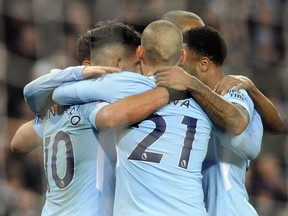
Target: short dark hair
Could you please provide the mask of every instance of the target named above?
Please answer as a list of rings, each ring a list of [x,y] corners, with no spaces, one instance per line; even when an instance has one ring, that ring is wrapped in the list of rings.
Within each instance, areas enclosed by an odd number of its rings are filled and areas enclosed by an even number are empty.
[[[224,39],[217,30],[209,26],[204,26],[202,27],[196,27],[189,30],[183,35],[184,39],[184,43],[186,43],[188,47],[189,50],[193,51],[198,55],[207,57],[217,65],[222,65],[227,55],[227,47]]]
[[[93,42],[92,49],[109,43],[126,45],[135,51],[138,46],[140,45],[141,41],[141,37],[140,33],[135,30],[132,26],[126,25],[116,20],[106,20],[97,22],[93,29],[88,30],[80,35],[77,42],[77,60],[81,65],[84,60],[90,60],[91,56],[90,52],[91,44]]]
[[[91,35],[90,42],[91,40],[90,47],[92,49],[98,48],[104,45],[111,44],[119,44],[124,46],[134,51],[136,51],[137,47],[141,44],[141,37],[140,33],[136,31],[133,27],[120,22],[114,21],[108,22],[110,21],[106,21],[98,28],[96,28],[97,33]]]

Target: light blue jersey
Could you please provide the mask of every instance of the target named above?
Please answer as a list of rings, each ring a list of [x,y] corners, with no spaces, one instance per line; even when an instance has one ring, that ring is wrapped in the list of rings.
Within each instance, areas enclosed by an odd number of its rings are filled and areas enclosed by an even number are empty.
[[[43,120],[43,129],[39,128],[39,122],[33,125],[38,134],[43,135],[43,148],[44,168],[47,179],[47,185],[46,200],[42,212],[43,216],[61,215],[90,216],[111,216],[112,212],[115,186],[114,177],[115,165],[105,150],[109,146],[104,146],[110,144],[113,148],[115,143],[105,142],[105,134],[99,133],[95,130],[95,117],[98,109],[103,106],[93,103],[89,104],[79,105],[72,106],[66,109],[63,114],[58,115],[49,110]]]
[[[114,215],[164,215],[186,215],[207,215],[203,203],[202,178],[201,173],[202,163],[206,154],[208,141],[211,130],[211,123],[195,101],[188,99],[175,102],[164,107],[148,118],[121,133],[117,148],[119,161],[118,160]]]
[[[92,79],[82,80],[81,82],[67,83],[55,89],[52,96],[54,101],[58,104],[63,105],[67,105],[80,103],[84,103],[99,100],[103,100],[111,103],[130,95],[139,94],[157,87],[156,86],[155,81],[153,77],[147,77],[136,73],[128,72],[122,72],[118,73],[110,74],[96,79]]]
[[[239,135],[236,136],[217,130],[216,135],[212,134],[206,158],[203,164],[202,175],[203,173],[203,185],[206,208],[210,216],[256,216],[257,214],[255,210],[249,202],[248,196],[245,185],[245,175],[251,159],[255,159],[260,151],[263,132],[263,127],[260,116],[253,107],[253,102],[243,89],[238,92],[231,90],[223,97],[228,101],[242,105],[248,111],[250,118],[250,122],[246,130]]]
[[[114,214],[121,216],[125,215],[129,216],[154,215],[184,215],[202,216],[207,215],[203,200],[202,179],[201,170],[203,161],[207,152],[208,142],[212,127],[211,121],[196,102],[192,98],[171,103],[141,122],[129,128],[118,131],[118,142],[117,147],[118,159]],[[143,92],[152,88],[156,87],[154,80],[144,76],[128,72],[123,72],[119,74],[111,74],[99,79],[82,81],[68,85],[64,85],[56,89],[53,94],[53,100],[60,104],[66,104],[102,100],[113,102],[127,96]]]

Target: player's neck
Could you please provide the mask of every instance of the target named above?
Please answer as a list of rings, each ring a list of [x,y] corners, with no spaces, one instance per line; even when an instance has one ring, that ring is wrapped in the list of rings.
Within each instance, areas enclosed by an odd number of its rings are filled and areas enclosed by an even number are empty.
[[[151,76],[155,75],[155,72],[157,67],[148,65],[149,64],[144,64],[143,62],[142,67],[143,75],[147,76]]]
[[[210,78],[207,82],[207,84],[211,89],[215,89],[214,88],[218,82],[224,78],[224,74],[222,69],[218,68],[214,70],[210,73]]]

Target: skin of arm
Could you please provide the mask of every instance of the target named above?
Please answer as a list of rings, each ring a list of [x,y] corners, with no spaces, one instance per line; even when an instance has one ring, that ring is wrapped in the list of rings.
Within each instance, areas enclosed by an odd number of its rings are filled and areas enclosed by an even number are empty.
[[[135,123],[144,119],[169,102],[169,94],[166,88],[160,87],[152,90],[147,91],[147,92],[135,95],[126,97],[100,109],[96,117],[96,125],[99,130],[106,130],[114,128],[125,127]]]
[[[277,134],[285,133],[285,129],[283,121],[279,113],[276,108],[272,103],[255,85],[251,80],[244,76],[238,75],[228,75],[218,83],[215,87],[214,91],[219,94],[223,95],[227,93],[227,92],[231,87],[236,86],[235,90],[243,89],[247,90],[248,93],[254,102],[255,108],[259,113],[261,117],[263,124],[265,130]]]
[[[29,152],[39,147],[42,142],[42,140],[35,131],[33,125],[33,120],[30,121],[21,125],[16,132],[11,141],[11,150],[13,153],[20,154],[24,154]]]
[[[206,112],[212,121],[219,127],[223,130],[227,131],[235,135],[242,133],[246,128],[249,122],[249,117],[248,113],[244,108],[239,105],[234,104],[229,102],[222,98],[207,86],[195,77],[185,72],[182,68],[178,67],[162,67],[164,68],[159,68],[156,74],[157,77],[156,82],[158,86],[168,87],[180,91],[188,91],[191,95],[200,105]]]

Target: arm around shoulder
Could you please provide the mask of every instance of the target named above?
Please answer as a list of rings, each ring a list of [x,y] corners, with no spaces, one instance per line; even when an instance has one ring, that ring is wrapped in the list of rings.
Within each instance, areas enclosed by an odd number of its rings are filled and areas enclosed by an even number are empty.
[[[222,95],[226,94],[231,87],[235,86],[236,91],[242,88],[246,90],[250,96],[254,103],[256,109],[259,113],[261,117],[263,124],[265,130],[274,133],[279,134],[285,132],[285,127],[282,119],[277,109],[273,104],[256,86],[248,77],[240,75],[227,75],[219,82],[217,84],[215,88],[215,92]]]
[[[261,117],[263,124],[265,130],[276,134],[280,134],[285,132],[285,128],[284,123],[277,109],[271,101],[254,85],[255,86],[248,91],[248,92],[254,102],[256,110],[258,111]]]
[[[99,130],[107,130],[115,128],[124,127],[128,126],[144,119],[156,111],[160,108],[168,103],[169,99],[169,95],[168,91],[164,88],[158,87],[158,88],[139,94],[127,97],[102,108],[98,113],[96,117],[96,125]]]

